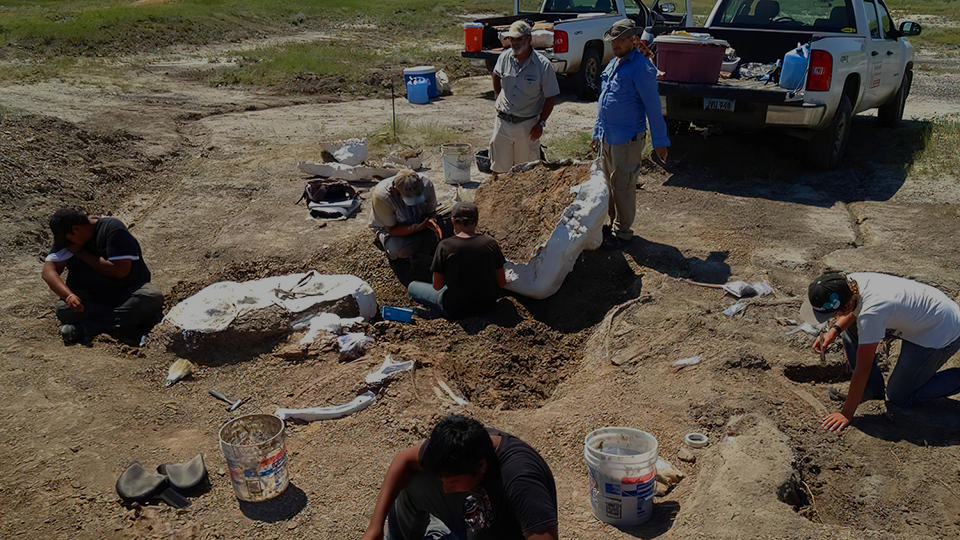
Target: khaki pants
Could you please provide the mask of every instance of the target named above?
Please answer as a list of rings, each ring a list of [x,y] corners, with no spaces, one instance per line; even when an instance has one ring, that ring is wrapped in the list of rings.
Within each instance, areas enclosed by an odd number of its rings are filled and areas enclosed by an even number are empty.
[[[530,132],[539,122],[538,117],[515,124],[496,117],[490,147],[491,168],[494,173],[503,173],[508,171],[516,164],[538,160],[540,156],[540,143],[539,139],[531,141]]]
[[[633,237],[632,227],[636,212],[636,185],[640,170],[642,153],[645,140],[645,134],[639,134],[635,140],[619,145],[610,145],[602,142],[601,151],[601,165],[610,189],[609,210],[612,231],[615,236],[621,239],[629,239]]]

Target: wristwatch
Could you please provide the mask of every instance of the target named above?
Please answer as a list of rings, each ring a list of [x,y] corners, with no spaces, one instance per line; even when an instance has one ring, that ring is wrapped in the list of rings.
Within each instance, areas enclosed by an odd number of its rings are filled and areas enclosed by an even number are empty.
[[[546,124],[546,122],[545,120],[541,120],[540,119],[539,124],[542,128],[545,128]]]

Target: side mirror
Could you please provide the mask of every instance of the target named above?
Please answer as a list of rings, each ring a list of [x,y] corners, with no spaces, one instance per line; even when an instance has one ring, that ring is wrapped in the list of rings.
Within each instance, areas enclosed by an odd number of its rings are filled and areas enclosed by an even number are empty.
[[[675,4],[671,3],[665,3],[659,5],[661,13],[674,13],[676,9],[676,8]]]
[[[899,29],[902,35],[907,36],[917,36],[921,34],[922,28],[919,23],[908,21],[901,23]]]

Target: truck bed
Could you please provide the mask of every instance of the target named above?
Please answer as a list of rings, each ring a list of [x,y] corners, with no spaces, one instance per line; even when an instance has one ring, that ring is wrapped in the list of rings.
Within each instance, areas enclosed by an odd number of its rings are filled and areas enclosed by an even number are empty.
[[[705,97],[770,104],[784,104],[802,100],[791,97],[790,92],[782,88],[778,84],[749,79],[728,79],[721,78],[717,84],[699,84],[658,81],[659,93],[665,96],[680,96],[698,98]]]

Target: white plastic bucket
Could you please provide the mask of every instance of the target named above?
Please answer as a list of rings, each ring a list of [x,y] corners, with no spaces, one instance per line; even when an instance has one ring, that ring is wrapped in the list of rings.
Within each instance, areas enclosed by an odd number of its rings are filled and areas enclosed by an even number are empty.
[[[284,422],[276,416],[265,414],[250,414],[229,421],[222,426],[219,433],[220,446],[226,460],[236,496],[240,501],[255,502],[271,499],[279,495],[288,487],[289,481],[286,464]]]
[[[644,523],[651,518],[658,451],[657,441],[651,434],[637,429],[624,427],[604,427],[588,433],[584,441],[584,454],[588,467],[590,482],[590,495],[593,514],[601,521],[615,525],[630,526]]]
[[[474,159],[470,144],[451,143],[441,144],[441,152],[443,159],[444,178],[447,184],[461,184],[468,183],[470,179],[472,163]]]

